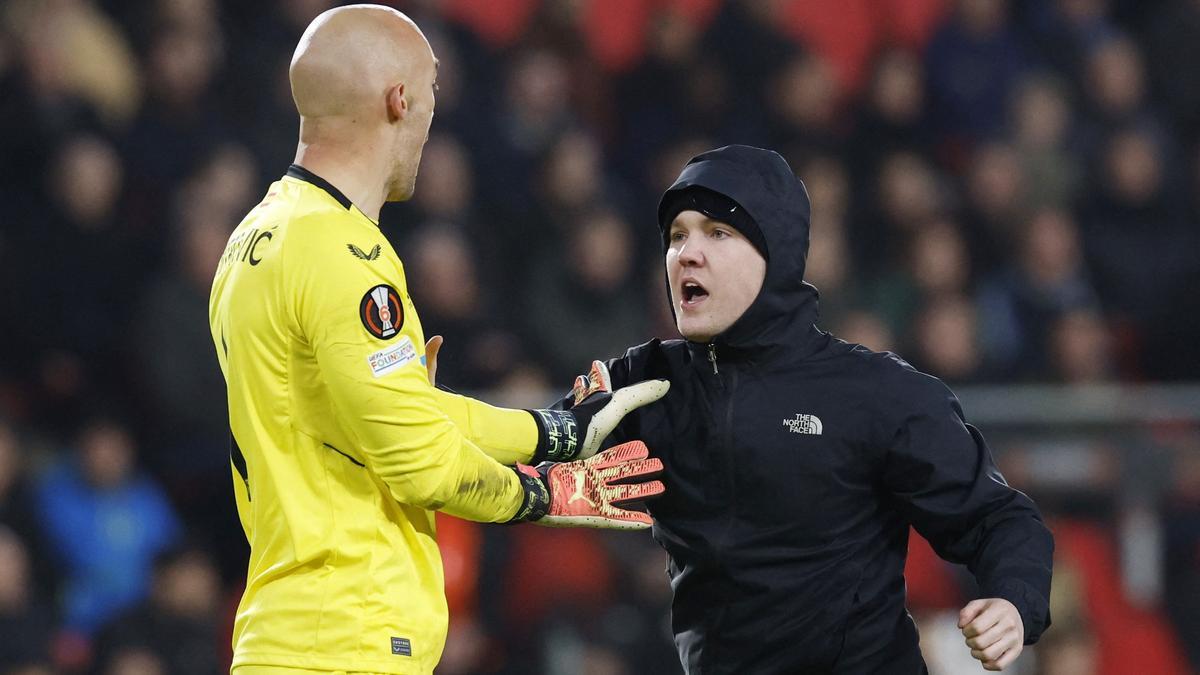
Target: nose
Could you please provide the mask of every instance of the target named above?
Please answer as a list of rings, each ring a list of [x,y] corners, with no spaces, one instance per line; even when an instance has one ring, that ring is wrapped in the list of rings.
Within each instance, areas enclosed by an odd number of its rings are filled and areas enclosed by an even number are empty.
[[[697,266],[702,264],[704,258],[702,248],[699,242],[689,240],[682,245],[679,249],[678,261],[681,266],[688,267]]]

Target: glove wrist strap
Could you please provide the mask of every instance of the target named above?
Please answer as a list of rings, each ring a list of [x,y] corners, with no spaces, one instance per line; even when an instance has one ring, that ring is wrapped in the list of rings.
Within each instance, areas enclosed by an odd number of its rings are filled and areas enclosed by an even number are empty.
[[[546,483],[540,472],[533,467],[519,464],[512,468],[517,475],[523,490],[523,501],[516,514],[507,522],[530,522],[539,520],[547,514],[550,508],[550,493]]]
[[[561,462],[574,460],[579,455],[579,431],[575,413],[568,411],[541,409],[528,410],[533,415],[538,427],[538,443],[532,459],[533,465],[544,461]]]

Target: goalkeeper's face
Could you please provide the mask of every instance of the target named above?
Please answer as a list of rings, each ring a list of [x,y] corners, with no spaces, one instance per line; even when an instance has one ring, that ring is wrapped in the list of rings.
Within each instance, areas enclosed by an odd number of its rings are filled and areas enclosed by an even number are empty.
[[[766,271],[766,261],[750,241],[731,225],[710,218],[696,211],[687,210],[680,213],[672,223],[669,232],[669,247],[666,253],[666,269],[678,331],[692,342],[707,342],[729,328],[752,304],[761,290]]]
[[[420,51],[419,62],[401,94],[404,100],[402,116],[395,125],[394,164],[389,183],[387,201],[404,201],[410,199],[413,194],[423,148],[428,139],[436,101],[437,77],[437,61],[422,35],[424,49]],[[397,102],[393,107],[399,112],[400,106]]]

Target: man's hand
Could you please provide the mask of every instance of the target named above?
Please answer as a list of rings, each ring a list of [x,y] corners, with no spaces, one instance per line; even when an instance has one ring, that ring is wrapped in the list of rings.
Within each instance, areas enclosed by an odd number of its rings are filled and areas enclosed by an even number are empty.
[[[642,441],[633,441],[612,448],[587,459],[566,463],[543,463],[537,467],[522,465],[515,467],[526,493],[524,503],[513,520],[533,522],[549,527],[579,527],[622,530],[642,530],[652,526],[652,518],[643,512],[621,508],[626,504],[657,496],[666,491],[663,482],[651,479],[663,472],[663,464],[656,458],[648,458],[648,449]]]
[[[1024,627],[1018,609],[1010,602],[999,597],[973,600],[961,610],[958,623],[973,657],[981,662],[985,670],[1000,671],[1012,663],[1022,651],[1024,640]]]
[[[588,376],[579,376],[572,391],[574,404],[567,410],[530,410],[539,426],[539,440],[534,461],[545,460],[560,462],[589,458],[598,452],[603,442],[626,415],[638,408],[658,400],[665,396],[670,386],[667,380],[649,380],[625,387],[613,392],[607,367],[600,361],[594,361]]]
[[[427,341],[425,354],[428,379],[431,386],[436,386],[437,355],[443,342],[443,337],[439,335],[435,335]]]

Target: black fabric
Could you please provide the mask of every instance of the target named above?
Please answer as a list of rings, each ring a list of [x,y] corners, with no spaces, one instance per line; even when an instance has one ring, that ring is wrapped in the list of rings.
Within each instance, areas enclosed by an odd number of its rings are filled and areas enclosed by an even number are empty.
[[[538,428],[538,440],[531,463],[536,465],[543,461],[559,462],[572,461],[578,456],[580,449],[580,441],[583,436],[575,413],[570,411],[541,409],[527,410],[533,417]],[[586,434],[586,425],[582,431]]]
[[[608,362],[614,388],[657,377],[671,381],[667,397],[626,416],[610,441],[641,439],[664,464],[666,493],[648,505],[654,520],[654,537],[668,553],[673,596],[672,628],[687,673],[881,673],[909,675],[925,672],[915,626],[905,607],[904,567],[910,525],[916,528],[944,559],[969,566],[986,597],[1005,597],[1019,609],[1030,644],[1049,626],[1048,603],[1053,542],[1032,500],[1005,484],[979,431],[966,423],[957,399],[938,379],[918,372],[897,356],[846,343],[816,328],[817,290],[802,281],[809,228],[807,194],[781,157],[767,151],[736,146],[703,154],[689,164],[672,190],[697,184],[728,196],[747,209],[761,228],[771,255],[762,292],[738,322],[706,346],[680,340],[647,342]]]
[[[692,209],[713,219],[731,225],[745,236],[765,259],[768,255],[765,238],[757,224],[747,211],[735,201],[724,195],[701,187],[691,187],[668,192],[663,198],[660,208],[660,228],[665,252],[669,245],[669,237],[670,225],[681,212]]]
[[[534,469],[533,474],[527,473],[520,467],[511,467],[516,474],[523,489],[523,502],[514,516],[508,523],[533,522],[542,519],[549,511],[551,497],[545,472],[541,469]]]
[[[349,210],[353,204],[347,196],[326,180],[305,168],[297,164],[291,164],[287,170],[286,175],[309,183],[329,193],[340,205]]]

